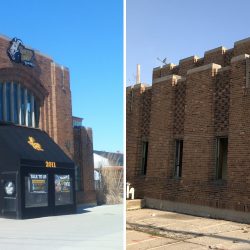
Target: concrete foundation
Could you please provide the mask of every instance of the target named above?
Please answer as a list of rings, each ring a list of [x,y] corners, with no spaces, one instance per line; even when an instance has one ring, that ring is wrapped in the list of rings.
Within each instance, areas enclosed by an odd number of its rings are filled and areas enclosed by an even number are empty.
[[[246,212],[242,212],[225,209],[212,208],[212,207],[189,204],[187,204],[178,202],[174,202],[165,200],[154,199],[146,197],[145,198],[146,207],[156,209],[168,211],[181,213],[211,218],[228,220],[243,223],[250,223],[250,214]]]

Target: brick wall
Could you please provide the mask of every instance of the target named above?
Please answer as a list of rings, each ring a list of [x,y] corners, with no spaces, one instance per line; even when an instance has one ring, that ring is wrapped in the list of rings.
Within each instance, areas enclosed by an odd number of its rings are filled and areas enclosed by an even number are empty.
[[[81,182],[80,189],[77,193],[77,203],[96,203],[96,194],[94,188],[94,167],[93,150],[93,146],[92,129],[83,127],[74,127],[74,160],[76,164],[80,168]]]
[[[127,89],[127,179],[135,188],[136,197],[146,197],[179,202],[216,208],[228,209],[246,212],[250,211],[250,127],[250,92],[249,87],[250,75],[249,56],[244,54],[250,54],[250,38],[235,43],[233,48],[228,50],[222,47],[207,51],[202,59],[194,56],[180,60],[179,65],[170,64],[153,69],[153,85],[147,88],[141,83]],[[228,144],[227,173],[225,181],[216,179],[216,136],[228,136]],[[182,178],[174,178],[175,139],[183,139],[183,155]],[[149,145],[147,174],[142,176],[141,167],[141,146],[145,136],[145,124],[149,124],[147,135]],[[145,103],[145,95],[151,96]],[[145,117],[150,120],[145,122]]]

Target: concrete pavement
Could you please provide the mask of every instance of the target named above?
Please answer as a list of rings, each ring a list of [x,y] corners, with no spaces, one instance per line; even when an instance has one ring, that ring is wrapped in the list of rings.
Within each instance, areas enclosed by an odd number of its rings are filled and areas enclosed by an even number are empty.
[[[227,250],[231,249],[244,250],[250,250],[250,225],[221,220],[198,217],[187,215],[170,212],[147,209],[140,209],[142,210],[127,211],[127,250],[142,250],[146,249],[163,250],[189,250],[194,249],[201,250],[206,249]]]
[[[79,214],[62,216],[47,217],[25,220],[13,220],[0,218],[0,250],[53,250],[104,250],[123,250],[123,205],[106,205],[89,208],[81,208]]]

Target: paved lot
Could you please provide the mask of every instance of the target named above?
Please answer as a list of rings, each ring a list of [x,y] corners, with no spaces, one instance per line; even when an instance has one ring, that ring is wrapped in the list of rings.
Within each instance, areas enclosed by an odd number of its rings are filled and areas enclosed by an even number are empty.
[[[163,250],[189,250],[194,249],[201,250],[206,249],[227,250],[231,249],[244,250],[250,250],[250,225],[237,223],[221,220],[217,220],[192,216],[168,212],[149,209],[140,209],[142,210],[127,211],[127,250],[142,250],[146,249]]]
[[[122,250],[123,234],[123,205],[105,205],[91,208],[81,209],[80,208],[81,214],[62,216],[48,217],[26,220],[20,220],[0,219],[0,250],[60,250],[98,250],[102,249],[107,250]]]

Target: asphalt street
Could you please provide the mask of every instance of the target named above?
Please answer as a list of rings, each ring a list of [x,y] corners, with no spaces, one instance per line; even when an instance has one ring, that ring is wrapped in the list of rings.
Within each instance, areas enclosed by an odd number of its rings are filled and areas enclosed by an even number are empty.
[[[78,214],[70,215],[47,217],[25,220],[0,219],[0,250],[53,250],[101,250],[123,250],[123,205],[106,205],[89,208],[80,208]]]

